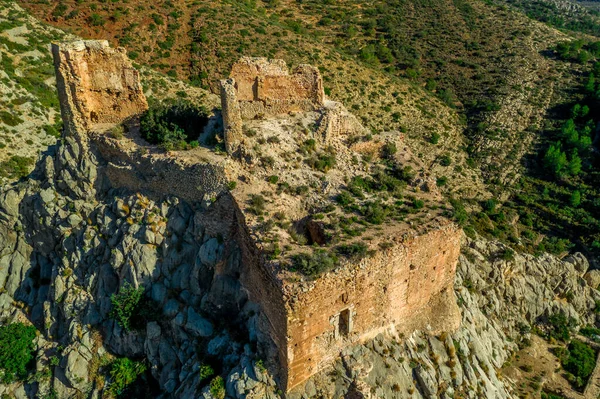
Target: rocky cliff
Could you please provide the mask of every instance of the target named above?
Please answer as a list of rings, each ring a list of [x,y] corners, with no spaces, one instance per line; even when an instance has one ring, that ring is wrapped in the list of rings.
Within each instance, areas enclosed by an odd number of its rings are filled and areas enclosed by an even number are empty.
[[[227,206],[228,196],[222,197],[211,211],[173,197],[160,201],[140,195],[130,195],[103,185],[98,173],[100,160],[92,153],[82,153],[78,143],[68,139],[53,152],[41,159],[31,179],[4,189],[0,195],[0,284],[3,288],[0,298],[1,320],[30,319],[42,333],[37,340],[37,377],[26,384],[0,387],[0,391],[25,398],[55,393],[60,397],[99,397],[111,383],[110,377],[102,374],[102,359],[108,356],[147,357],[162,397],[213,397],[199,382],[198,370],[204,362],[215,362],[226,377],[227,396],[237,398],[277,397],[274,382],[264,367],[268,359],[260,360],[255,327],[260,317],[233,277],[240,266],[240,245],[224,225],[220,205]],[[463,397],[476,398],[514,398],[512,382],[502,378],[501,367],[526,337],[523,326],[531,326],[544,317],[560,311],[577,320],[578,324],[593,324],[596,315],[591,311],[600,294],[581,278],[589,265],[580,254],[561,260],[549,255],[537,257],[517,254],[512,260],[502,260],[504,245],[466,238],[458,267],[455,290],[462,313],[462,325],[456,333],[431,336],[418,332],[408,336],[379,336],[365,344],[345,349],[334,367],[316,376],[289,397],[343,397],[354,392],[358,397],[413,398]],[[157,315],[132,331],[126,331],[109,316],[110,297],[126,279],[145,288],[145,292]]]

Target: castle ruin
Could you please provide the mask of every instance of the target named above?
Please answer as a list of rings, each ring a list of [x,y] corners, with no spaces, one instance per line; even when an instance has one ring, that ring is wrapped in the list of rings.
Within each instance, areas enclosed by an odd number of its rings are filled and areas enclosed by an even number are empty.
[[[258,58],[244,57],[233,65],[229,79],[221,80],[221,95],[224,132],[227,151],[231,154],[242,141],[242,121],[262,117],[267,118],[287,114],[291,112],[302,112],[318,110],[324,105],[324,92],[322,80],[318,69],[309,65],[300,65],[290,73],[284,60],[269,60],[265,58]]]
[[[228,169],[245,167],[231,160],[216,167],[217,160],[194,165],[166,162],[151,154],[135,159],[130,154],[91,131],[97,124],[116,124],[137,116],[148,108],[137,74],[122,49],[111,50],[106,42],[81,41],[53,46],[62,115],[66,126],[65,135],[89,135],[105,159],[107,174],[113,186],[165,195],[179,196],[189,201],[201,201],[205,191],[219,198],[211,206],[221,208],[223,227],[215,227],[240,248],[242,271],[230,273],[229,279],[238,279],[250,301],[259,305],[264,316],[258,326],[261,333],[276,345],[280,387],[287,391],[299,386],[313,375],[329,366],[344,348],[387,332],[409,334],[417,329],[437,333],[456,329],[461,321],[453,286],[460,248],[461,229],[441,216],[432,217],[430,225],[415,227],[396,221],[386,225],[383,234],[375,229],[367,230],[374,238],[368,243],[373,250],[361,259],[347,259],[334,269],[309,280],[285,268],[266,253],[249,231],[251,216],[243,210],[248,198],[244,191],[227,191]],[[244,120],[327,109],[320,74],[316,68],[302,65],[289,74],[285,61],[244,58],[233,66],[231,78],[221,82],[222,113],[227,153],[234,153],[243,141],[242,132]],[[337,114],[324,114],[318,134],[328,136],[344,134],[360,125],[351,114],[335,105],[329,107]],[[217,273],[229,273],[224,265],[217,268]],[[153,168],[160,164],[160,173],[154,173]],[[190,179],[203,177],[190,185]],[[119,159],[112,166],[110,157]]]
[[[78,124],[83,128],[88,129],[97,124],[117,124],[132,116],[139,115],[149,108],[140,84],[139,73],[131,64],[123,48],[114,49],[110,47],[108,41],[85,41],[81,40],[59,45],[52,43],[52,51],[56,64],[60,67],[61,73],[57,74],[60,101],[63,120]],[[72,125],[67,124],[67,129]]]

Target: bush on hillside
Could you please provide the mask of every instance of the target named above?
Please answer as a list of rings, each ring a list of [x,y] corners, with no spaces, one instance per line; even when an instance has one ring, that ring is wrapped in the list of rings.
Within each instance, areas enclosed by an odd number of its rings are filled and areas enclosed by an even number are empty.
[[[121,327],[128,331],[132,329],[138,329],[145,328],[146,323],[154,318],[155,309],[153,308],[152,301],[144,296],[144,288],[140,287],[136,289],[128,282],[125,283],[118,293],[111,296],[111,302],[112,308],[109,316],[116,320]]]
[[[36,336],[36,329],[32,326],[27,326],[22,323],[12,323],[0,327],[0,382],[7,384],[11,383],[17,380],[24,380],[28,374],[27,367],[33,358],[34,343],[33,342]]]
[[[146,371],[147,367],[143,362],[134,361],[128,358],[118,358],[111,364],[110,373],[111,379],[112,379],[109,390],[115,396],[119,395],[130,385],[137,380],[138,377]]]
[[[577,388],[581,388],[585,386],[588,378],[592,373],[596,363],[596,352],[587,344],[578,340],[572,340],[568,347],[567,355],[563,357],[561,361],[564,369],[573,375],[572,382]]]
[[[188,149],[197,145],[197,140],[208,120],[208,111],[203,107],[198,107],[186,101],[181,101],[175,104],[162,104],[151,108],[142,115],[140,122],[140,130],[142,137],[152,144],[157,144],[162,146],[167,150],[179,150]]]

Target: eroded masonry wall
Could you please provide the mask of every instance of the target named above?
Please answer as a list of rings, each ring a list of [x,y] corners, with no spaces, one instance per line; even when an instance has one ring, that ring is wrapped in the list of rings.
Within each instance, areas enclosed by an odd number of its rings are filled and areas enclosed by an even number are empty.
[[[392,248],[381,250],[356,264],[325,275],[315,281],[311,289],[298,291],[292,300],[288,301],[292,309],[288,316],[288,367],[287,389],[295,387],[332,362],[344,347],[352,343],[371,338],[393,326],[397,331],[407,334],[418,329],[433,333],[454,330],[460,325],[460,315],[452,287],[460,250],[461,230],[450,224],[438,230],[397,243]]]
[[[234,83],[236,99],[239,103],[240,112],[243,119],[252,119],[258,116],[267,117],[274,116],[291,112],[310,111],[321,108],[324,103],[324,91],[321,77],[317,68],[307,65],[300,65],[289,74],[287,64],[282,60],[269,60],[265,58],[255,58],[245,57],[233,65],[230,77]]]
[[[138,115],[145,111],[148,107],[140,82],[138,72],[131,64],[123,48],[111,49],[107,41],[81,40],[72,42],[52,45],[52,49],[57,77],[57,83],[63,116],[63,120],[67,120],[79,127],[89,128],[95,124],[105,124],[120,123],[131,116]]]

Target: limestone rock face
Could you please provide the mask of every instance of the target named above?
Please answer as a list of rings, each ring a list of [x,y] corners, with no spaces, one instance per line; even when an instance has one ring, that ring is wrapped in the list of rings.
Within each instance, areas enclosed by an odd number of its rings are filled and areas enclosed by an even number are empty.
[[[65,127],[73,131],[73,125],[83,128],[89,129],[95,124],[120,123],[131,116],[140,114],[148,108],[147,102],[142,90],[137,70],[133,68],[123,48],[112,49],[107,41],[81,40],[77,41],[52,45],[52,49],[57,77],[57,84],[64,121],[69,121],[71,125]]]
[[[591,287],[597,290],[600,285],[600,270],[589,270],[584,276],[584,278],[590,287]]]

